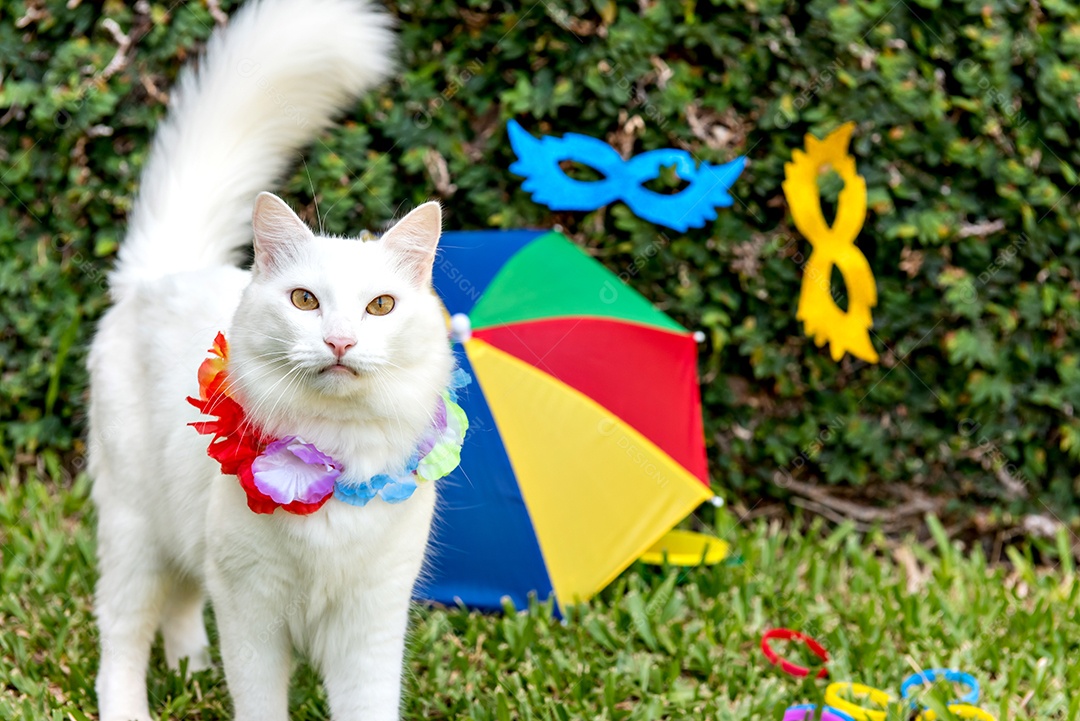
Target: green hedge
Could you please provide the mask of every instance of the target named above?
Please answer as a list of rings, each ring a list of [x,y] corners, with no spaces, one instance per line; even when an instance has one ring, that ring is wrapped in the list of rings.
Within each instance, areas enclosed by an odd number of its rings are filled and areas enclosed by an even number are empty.
[[[710,457],[716,486],[745,501],[787,496],[793,483],[845,484],[874,499],[902,498],[905,487],[999,509],[1076,513],[1080,454],[1080,356],[1078,352],[1080,152],[1080,3],[981,0],[940,4],[932,0],[640,2],[617,5],[611,0],[516,3],[405,0],[392,9],[401,19],[403,76],[360,104],[344,125],[323,136],[281,192],[314,219],[313,186],[330,233],[379,226],[400,209],[434,196],[444,199],[451,228],[561,225],[580,243],[681,322],[707,332],[701,363]],[[106,301],[104,276],[121,238],[149,138],[177,69],[206,38],[214,22],[204,3],[150,4],[143,15],[116,1],[67,8],[62,0],[31,4],[0,0],[0,57],[6,58],[0,93],[0,409],[3,464],[33,456],[62,461],[78,453],[85,416],[85,348]],[[879,366],[847,358],[838,364],[803,335],[794,315],[807,245],[792,226],[781,191],[783,165],[808,131],[821,136],[849,118],[857,123],[852,149],[869,189],[870,213],[858,243],[873,266],[880,296],[874,327]],[[513,116],[534,133],[580,132],[601,137],[630,153],[676,145],[714,163],[746,153],[750,165],[732,189],[739,201],[710,227],[680,235],[637,220],[620,203],[589,214],[551,212],[532,203],[513,174],[504,123]],[[108,20],[134,39],[127,62],[108,78],[103,75],[118,48]]]

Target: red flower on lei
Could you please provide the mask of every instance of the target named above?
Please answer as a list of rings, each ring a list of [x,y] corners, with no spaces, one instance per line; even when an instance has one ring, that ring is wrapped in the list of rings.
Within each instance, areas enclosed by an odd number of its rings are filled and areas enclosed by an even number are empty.
[[[209,352],[213,355],[203,361],[198,370],[200,398],[187,397],[187,401],[207,416],[215,416],[216,420],[189,423],[201,434],[214,436],[206,450],[209,456],[220,463],[223,474],[236,475],[247,496],[248,507],[255,513],[272,514],[279,506],[291,513],[304,515],[316,512],[333,494],[313,503],[293,502],[281,505],[256,487],[252,464],[262,451],[276,440],[265,435],[248,419],[242,407],[232,396],[227,372],[228,356],[228,344],[223,334],[219,331]]]

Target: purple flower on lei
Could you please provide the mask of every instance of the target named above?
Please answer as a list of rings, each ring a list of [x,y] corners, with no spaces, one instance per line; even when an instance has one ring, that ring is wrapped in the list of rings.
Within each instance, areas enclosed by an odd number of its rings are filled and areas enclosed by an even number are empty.
[[[296,501],[304,503],[316,503],[333,492],[335,483],[342,471],[340,465],[331,457],[323,453],[316,447],[295,436],[286,436],[270,444],[251,464],[256,488],[277,503],[284,505]]]

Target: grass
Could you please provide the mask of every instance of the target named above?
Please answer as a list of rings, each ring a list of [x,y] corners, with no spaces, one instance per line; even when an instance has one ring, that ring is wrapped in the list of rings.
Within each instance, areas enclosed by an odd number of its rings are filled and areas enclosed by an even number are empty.
[[[983,683],[982,707],[1000,719],[1079,719],[1080,711],[1080,589],[1065,540],[1009,550],[1009,564],[990,568],[980,550],[968,555],[949,543],[939,525],[931,522],[938,548],[891,543],[877,533],[861,536],[846,526],[830,529],[812,525],[804,534],[761,521],[741,526],[721,514],[716,531],[733,542],[735,561],[706,569],[682,570],[634,566],[592,603],[572,610],[565,622],[553,617],[551,607],[537,604],[526,613],[482,615],[458,609],[416,609],[405,717],[419,719],[780,719],[785,706],[821,697],[825,683],[791,679],[767,663],[757,647],[763,630],[773,626],[793,627],[815,635],[832,654],[831,676],[898,692],[900,681],[916,669],[949,666],[969,670]],[[92,520],[85,475],[62,485],[32,471],[2,480],[0,503],[0,719],[96,719],[93,680],[98,656],[90,602],[94,578]],[[188,680],[166,670],[159,643],[149,677],[154,709],[165,719],[229,719],[227,694],[219,665]],[[313,671],[301,664],[292,683],[292,719],[326,719],[325,700]],[[798,647],[777,645],[782,654],[800,658]],[[1037,566],[1032,559],[1062,559],[1060,565]],[[906,718],[897,705],[888,712],[891,719]]]

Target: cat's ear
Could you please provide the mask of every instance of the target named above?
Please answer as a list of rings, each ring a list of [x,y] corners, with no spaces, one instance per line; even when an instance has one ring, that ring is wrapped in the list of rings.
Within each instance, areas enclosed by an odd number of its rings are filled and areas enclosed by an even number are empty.
[[[256,199],[253,212],[254,250],[255,261],[254,268],[257,273],[267,272],[281,266],[297,255],[297,248],[313,239],[313,233],[282,199],[268,192],[261,192]]]
[[[412,211],[381,236],[380,242],[399,259],[403,272],[419,287],[427,287],[431,282],[434,259],[442,228],[442,217],[441,208],[438,202],[432,201],[419,206]]]

